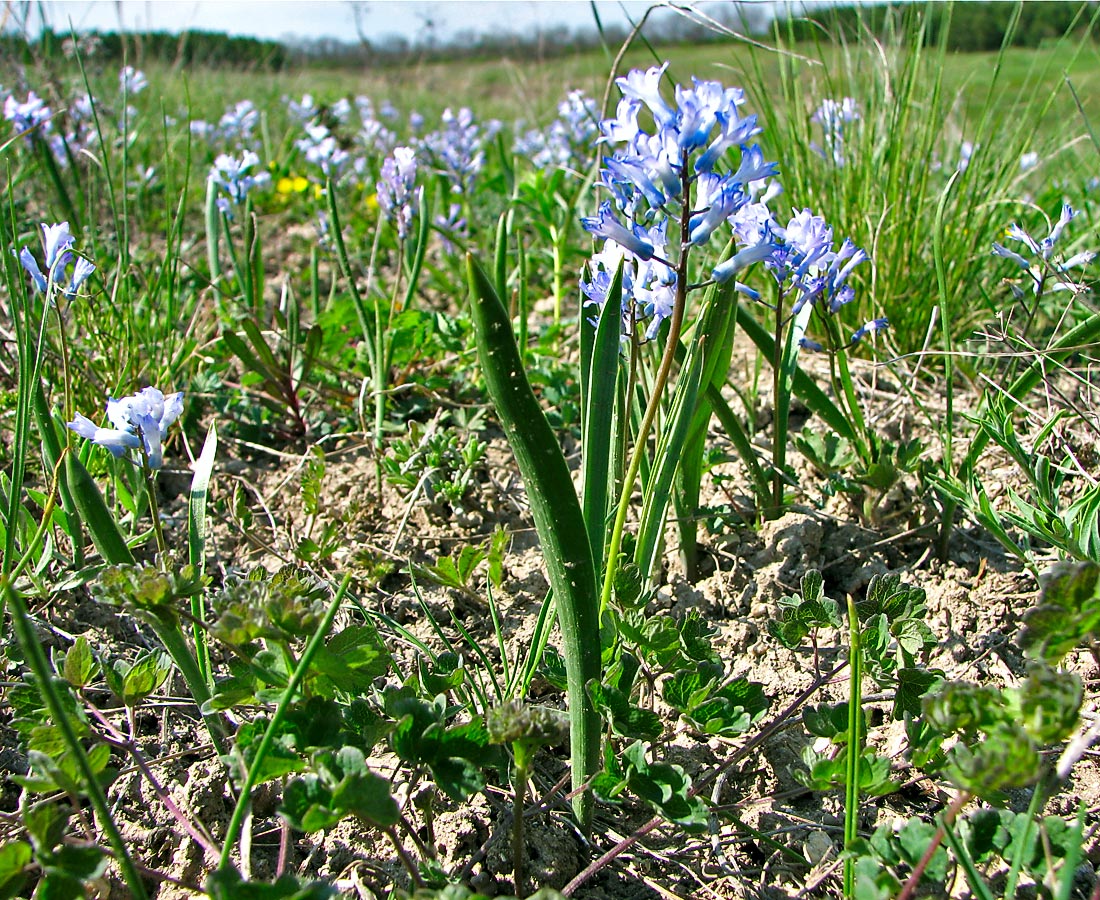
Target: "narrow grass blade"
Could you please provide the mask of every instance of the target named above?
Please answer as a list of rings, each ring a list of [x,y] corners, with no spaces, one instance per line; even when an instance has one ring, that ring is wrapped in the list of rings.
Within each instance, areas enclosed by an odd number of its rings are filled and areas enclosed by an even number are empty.
[[[107,506],[99,487],[75,454],[70,452],[65,457],[65,478],[71,491],[77,511],[88,529],[94,544],[106,563],[113,565],[133,564],[135,560],[113,516]]]
[[[201,452],[195,463],[189,499],[188,534],[189,562],[201,574],[205,572],[207,525],[206,509],[209,484],[214,464],[217,447],[217,427],[213,422],[210,427]],[[191,614],[194,619],[193,634],[196,650],[196,660],[202,677],[208,684],[212,683],[208,648],[205,637],[205,631],[200,624],[205,618],[204,602],[201,595],[195,595],[191,602]]]
[[[817,415],[840,436],[854,441],[857,437],[843,412],[801,368],[794,368],[791,391],[802,400],[811,411]],[[767,331],[743,305],[738,305],[737,324],[764,353],[766,358],[770,359],[774,349],[774,336]]]
[[[595,328],[585,320],[581,322],[582,334],[588,335],[591,343],[587,366],[582,365],[582,420],[583,424],[582,453],[582,508],[590,539],[593,562],[598,569],[602,565],[609,510],[609,473],[612,457],[612,438],[615,422],[620,340],[622,325],[621,312],[622,266],[620,262]]]

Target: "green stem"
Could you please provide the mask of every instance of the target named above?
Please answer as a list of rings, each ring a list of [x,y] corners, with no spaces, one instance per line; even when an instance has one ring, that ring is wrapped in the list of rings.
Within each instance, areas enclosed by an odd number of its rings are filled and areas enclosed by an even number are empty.
[[[776,298],[773,361],[773,437],[772,460],[773,467],[772,480],[772,501],[774,516],[780,515],[783,507],[784,484],[783,471],[785,460],[785,427],[780,426],[780,417],[785,415],[785,405],[780,402],[782,392],[784,347],[783,340],[783,303],[784,295],[781,287],[777,286]]]
[[[156,492],[152,469],[150,467],[142,430],[137,428],[140,445],[141,464],[149,504],[155,540],[161,569],[166,570],[168,562],[167,557],[168,549],[159,516],[159,507],[156,497]]]
[[[512,843],[514,890],[517,897],[523,896],[525,853],[524,810],[529,773],[529,750],[523,741],[518,741],[513,744],[515,767],[515,780],[514,789]]]
[[[0,576],[0,587],[7,607],[11,613],[12,624],[28,665],[34,675],[43,700],[54,724],[58,729],[81,773],[88,798],[106,835],[124,879],[132,895],[139,900],[144,900],[148,895],[110,811],[106,798],[72,724],[69,713],[58,694],[53,675],[44,651],[30,623],[27,609],[20,595],[13,588],[8,576]]]
[[[177,619],[170,621],[158,616],[152,622],[158,638],[185,680],[192,698],[201,711],[211,698],[210,690],[206,679],[188,645],[183,631]],[[219,755],[225,755],[227,751],[225,740],[225,724],[217,713],[201,713],[215,749]]]
[[[860,627],[853,598],[849,594],[848,601],[849,635],[849,712],[847,757],[845,789],[845,851],[850,850],[858,837],[858,822],[860,783],[860,767],[862,751],[861,719],[862,707],[862,656]],[[849,854],[845,859],[843,876],[844,896],[850,900],[854,895],[855,857]]]
[[[252,790],[256,785],[260,771],[274,741],[290,703],[293,699],[313,659],[331,628],[332,622],[349,586],[351,577],[348,573],[341,583],[317,629],[307,645],[293,673],[257,748],[255,756],[247,774],[227,829],[218,869],[224,869],[230,866],[230,856],[237,843],[250,800]]]

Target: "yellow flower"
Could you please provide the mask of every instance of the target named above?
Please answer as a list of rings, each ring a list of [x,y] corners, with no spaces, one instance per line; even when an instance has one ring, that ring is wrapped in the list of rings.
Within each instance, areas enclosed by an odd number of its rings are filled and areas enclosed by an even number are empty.
[[[277,192],[282,195],[287,195],[293,193],[302,193],[309,187],[309,181],[305,177],[298,175],[279,178],[276,187]]]
[[[377,194],[370,194],[365,199],[365,204],[369,210],[374,211],[379,208],[379,204]]]

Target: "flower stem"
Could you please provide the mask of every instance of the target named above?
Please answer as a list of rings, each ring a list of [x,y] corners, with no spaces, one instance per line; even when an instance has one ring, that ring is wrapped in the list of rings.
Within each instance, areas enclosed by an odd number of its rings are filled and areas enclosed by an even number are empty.
[[[141,466],[147,491],[154,534],[160,565],[163,571],[167,569],[167,546],[159,514],[159,507],[157,502],[155,484],[146,449],[143,436],[139,427],[138,434],[140,442]]]
[[[523,896],[524,868],[525,856],[524,809],[529,773],[529,759],[530,751],[523,740],[513,742],[515,769],[512,840],[514,890],[517,897]]]
[[[688,259],[690,245],[683,242],[683,236],[688,233],[691,213],[690,192],[691,181],[685,153],[681,161],[682,204],[680,229],[681,245],[676,272],[677,278],[675,300],[665,347],[654,382],[653,387],[635,442],[621,492],[608,550],[604,581],[602,587],[599,611],[601,618],[608,609],[616,575],[624,528],[635,481],[638,475],[646,448],[649,433],[658,412],[680,340],[686,304]]]
[[[772,363],[773,375],[773,444],[772,461],[773,465],[772,504],[772,515],[778,517],[783,510],[785,447],[784,439],[786,428],[781,426],[779,419],[786,414],[786,404],[781,403],[781,394],[783,387],[783,356],[784,352],[783,333],[783,304],[784,296],[782,287],[777,287],[777,295],[775,311],[775,325],[773,359]]]

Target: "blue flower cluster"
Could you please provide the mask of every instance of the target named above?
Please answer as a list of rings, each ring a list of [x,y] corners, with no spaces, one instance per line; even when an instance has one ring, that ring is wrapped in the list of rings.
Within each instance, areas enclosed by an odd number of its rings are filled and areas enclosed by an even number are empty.
[[[169,427],[183,411],[183,392],[177,392],[166,397],[159,389],[147,387],[134,395],[120,399],[108,399],[106,410],[112,428],[100,427],[78,412],[73,422],[67,423],[68,427],[81,436],[107,449],[116,457],[120,457],[128,450],[137,450],[144,447],[144,458],[149,469],[156,470],[162,467],[163,461],[162,443]]]
[[[470,109],[462,107],[456,114],[448,107],[442,114],[440,128],[425,135],[422,140],[422,151],[432,166],[450,182],[452,193],[470,195],[475,181],[485,164],[485,146],[492,141],[501,128],[501,123],[495,119],[479,123]]]
[[[396,147],[391,156],[386,158],[381,168],[381,179],[377,184],[377,199],[382,213],[395,224],[399,237],[403,240],[407,237],[412,217],[416,210],[417,202],[416,178],[417,166],[415,150],[409,147]]]
[[[74,297],[80,287],[96,269],[95,265],[83,257],[74,255],[71,251],[75,239],[70,232],[68,221],[53,225],[42,223],[45,263],[45,274],[28,247],[19,252],[19,260],[25,271],[29,274],[36,289],[43,293],[47,293],[51,281],[57,285],[62,285],[61,292],[68,297]],[[73,262],[73,269],[66,287],[64,280],[64,275],[69,262]]]
[[[243,203],[248,193],[254,188],[270,182],[270,174],[265,171],[255,171],[260,164],[259,156],[251,150],[246,150],[240,160],[228,154],[222,154],[217,157],[208,177],[226,196],[219,196],[216,201],[219,209],[225,214],[231,216],[233,207]]]
[[[1067,226],[1079,213],[1067,203],[1062,206],[1061,213],[1046,237],[1038,241],[1016,223],[1011,223],[1005,231],[1005,236],[1023,244],[1034,258],[1035,262],[997,242],[992,245],[994,254],[1012,261],[1028,275],[1033,293],[1039,293],[1048,275],[1052,274],[1056,277],[1047,289],[1054,291],[1078,291],[1078,286],[1069,278],[1068,270],[1086,265],[1097,256],[1093,251],[1082,251],[1066,259],[1052,260],[1053,251]],[[1012,285],[1014,292],[1022,293],[1017,286]]]
[[[845,166],[845,125],[861,120],[861,113],[855,100],[849,96],[840,101],[829,98],[824,99],[811,117],[811,121],[822,126],[824,147],[810,145],[824,159],[832,161],[838,168]]]
[[[777,164],[766,162],[758,147],[745,144],[759,130],[755,115],[741,116],[737,108],[744,103],[743,90],[693,78],[692,87],[675,86],[675,105],[669,104],[660,91],[667,65],[634,71],[616,81],[622,93],[614,118],[600,122],[601,141],[617,148],[605,161],[600,184],[612,195],[594,216],[581,219],[587,231],[607,242],[590,267],[591,278],[582,285],[590,302],[601,305],[619,260],[624,260],[624,312],[629,326],[640,317],[652,319],[645,333],[651,339],[673,307],[677,281],[676,264],[664,255],[670,218],[679,237],[682,251],[707,244],[718,228],[754,200],[777,170]],[[714,273],[715,279],[724,280],[765,252],[761,250],[748,257],[739,257]],[[740,163],[734,171],[722,174],[719,167],[734,148],[740,149]],[[639,120],[645,110],[653,122],[648,131]]]
[[[595,100],[580,90],[572,90],[558,106],[558,117],[544,130],[531,129],[523,131],[516,139],[513,152],[517,155],[529,159],[539,170],[550,171],[561,168],[573,172],[581,172],[591,163],[592,149],[599,135],[599,111]]]
[[[734,239],[734,252],[710,270],[710,279],[723,284],[755,263],[763,262],[777,280],[781,295],[793,295],[792,314],[809,302],[827,313],[835,313],[855,295],[847,280],[854,268],[869,257],[848,238],[836,249],[831,226],[807,209],[795,211],[785,227],[777,223],[767,203],[779,193],[776,163],[766,161],[759,147],[747,142],[760,131],[755,115],[740,115],[744,91],[693,78],[692,87],[675,86],[673,105],[660,92],[667,64],[616,79],[622,93],[615,117],[600,123],[601,140],[617,148],[604,164],[600,185],[610,194],[594,216],[581,218],[585,229],[606,242],[590,262],[582,287],[589,305],[603,305],[614,273],[623,262],[623,326],[629,333],[640,320],[650,319],[644,336],[651,340],[674,308],[679,280],[687,270],[686,253],[707,244],[728,223]],[[830,127],[857,115],[852,104],[839,104],[828,116]],[[852,336],[853,343],[886,326],[884,320],[872,320]],[[756,291],[735,281],[735,290],[759,300]],[[652,121],[652,130],[640,124],[644,112]],[[670,232],[679,237],[669,252]]]

